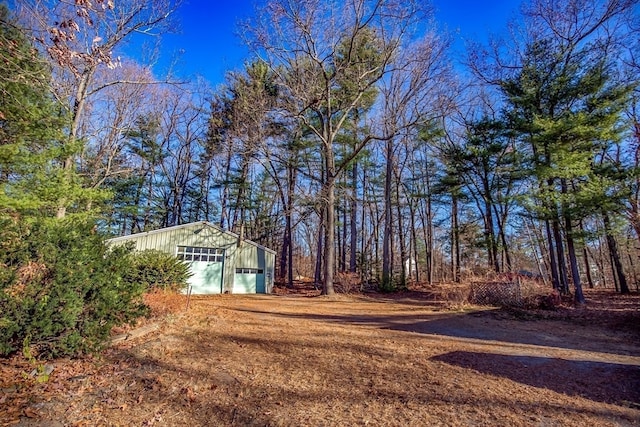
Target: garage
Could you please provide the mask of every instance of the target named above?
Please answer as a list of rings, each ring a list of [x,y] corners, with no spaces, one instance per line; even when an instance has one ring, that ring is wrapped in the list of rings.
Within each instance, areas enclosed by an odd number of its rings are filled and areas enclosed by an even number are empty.
[[[249,268],[236,268],[233,291],[233,293],[245,294],[252,293],[265,293],[264,286],[265,278],[263,269]]]
[[[275,251],[248,240],[240,240],[237,234],[223,230],[215,225],[205,221],[187,224],[114,238],[107,241],[109,245],[134,244],[136,250],[141,251],[149,249],[159,250],[173,255],[189,265],[192,275],[188,281],[192,294],[218,294],[223,293],[242,294],[271,293],[273,288],[273,277],[275,262]]]
[[[177,257],[190,265],[190,270],[192,274],[188,281],[192,293],[197,294],[215,294],[223,292],[224,251],[224,249],[218,248],[214,248],[187,246],[177,246]]]

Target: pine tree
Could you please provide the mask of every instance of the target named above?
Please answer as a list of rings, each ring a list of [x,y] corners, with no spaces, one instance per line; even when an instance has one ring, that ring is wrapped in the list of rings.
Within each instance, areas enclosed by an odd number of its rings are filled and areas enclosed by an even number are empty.
[[[63,118],[59,107],[50,96],[49,85],[50,74],[46,65],[4,5],[0,5],[0,185],[3,191],[0,195],[0,213],[9,214],[48,215],[55,206],[60,195],[71,190],[62,186],[61,177],[58,167],[58,160],[64,153],[61,145]]]
[[[63,117],[60,106],[50,97],[48,69],[17,25],[9,16],[6,7],[0,6],[0,188],[0,356],[23,348],[30,353],[32,345],[43,355],[73,354],[97,349],[108,337],[112,326],[133,320],[146,311],[140,297],[143,290],[140,284],[125,280],[124,274],[130,269],[128,251],[125,247],[110,252],[104,243],[104,236],[97,232],[95,217],[85,208],[95,194],[81,189],[79,177],[72,171],[65,171],[61,165],[78,147],[63,143]],[[77,210],[82,214],[69,215],[64,219],[55,219],[60,200],[65,200],[71,213]]]
[[[582,219],[594,213],[594,209],[608,190],[599,186],[594,167],[595,155],[618,141],[621,135],[619,127],[620,113],[628,92],[626,88],[611,82],[606,62],[587,48],[580,50],[560,45],[549,39],[531,41],[526,52],[522,69],[515,78],[503,81],[502,90],[507,98],[511,125],[518,135],[523,149],[528,152],[532,177],[537,184],[526,205],[531,214],[547,222],[550,232],[549,247],[555,247],[557,269],[554,273],[554,282],[561,291],[568,292],[567,260],[575,290],[576,303],[584,303],[576,254],[576,224]]]

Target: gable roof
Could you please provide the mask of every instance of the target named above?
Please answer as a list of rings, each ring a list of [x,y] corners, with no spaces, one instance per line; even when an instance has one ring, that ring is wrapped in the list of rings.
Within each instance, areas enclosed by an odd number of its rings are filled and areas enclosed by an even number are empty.
[[[179,225],[143,232],[112,238],[105,241],[108,243],[117,243],[129,240],[134,237],[146,236],[156,234],[164,233],[170,231],[186,228],[189,228],[199,226],[204,226],[212,228],[235,239],[239,239],[239,235],[233,232],[225,230],[214,224],[208,221],[196,221],[198,222],[187,223]],[[257,247],[271,253],[276,254],[276,251],[273,250],[257,243],[247,239],[243,239],[243,242]]]

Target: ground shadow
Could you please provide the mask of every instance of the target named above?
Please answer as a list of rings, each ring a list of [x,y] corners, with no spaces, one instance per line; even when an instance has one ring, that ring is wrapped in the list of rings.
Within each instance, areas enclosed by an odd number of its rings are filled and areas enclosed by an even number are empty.
[[[543,357],[521,356],[461,351],[455,351],[432,357],[431,360],[438,361],[492,375],[507,378],[520,383],[550,390],[572,396],[580,396],[595,401],[633,407],[640,408],[640,366],[588,361],[577,361]]]
[[[578,328],[574,325],[556,320],[542,320],[522,321],[501,318],[489,310],[463,313],[405,314],[378,315],[361,313],[353,314],[332,314],[294,313],[279,311],[277,307],[270,311],[265,311],[238,307],[233,310],[244,312],[288,318],[295,318],[349,324],[359,324],[384,329],[460,338],[559,348],[573,350],[598,352],[621,355],[638,356],[640,349],[634,342],[596,325],[582,326]]]

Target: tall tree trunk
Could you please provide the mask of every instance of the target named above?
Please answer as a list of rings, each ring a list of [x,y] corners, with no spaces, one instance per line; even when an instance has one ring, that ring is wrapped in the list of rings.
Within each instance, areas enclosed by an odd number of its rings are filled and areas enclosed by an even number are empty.
[[[415,277],[409,279],[415,279],[416,282],[419,283],[421,279],[418,266],[418,252],[417,235],[416,210],[415,201],[409,201],[410,217],[410,228],[412,245],[411,243],[410,246],[413,250],[412,255],[413,262],[410,262],[409,275],[415,264]]]
[[[591,272],[591,266],[590,266],[588,249],[586,244],[582,245],[585,268],[585,272],[587,280],[588,285],[590,289],[594,289],[594,283],[593,278]],[[585,233],[583,221],[580,221],[579,225],[581,233],[583,234]]]
[[[600,277],[602,281],[602,285],[605,289],[607,286],[607,277],[605,268],[606,258],[604,252],[605,242],[601,241],[600,230],[598,233],[598,254],[599,254],[598,258],[593,257],[599,269],[600,273]]]
[[[373,216],[369,208],[370,216],[369,221],[367,221],[367,208],[369,204],[367,202],[367,171],[366,167],[363,167],[361,211],[361,227],[362,233],[360,243],[360,255],[359,260],[356,265],[359,263],[360,272],[365,282],[369,280],[371,273],[371,259],[370,255],[372,242],[376,235],[374,225]],[[372,232],[368,233],[364,230],[369,230]],[[369,236],[366,239],[365,236]]]
[[[333,168],[329,168],[327,179],[326,188],[325,221],[325,248],[323,268],[323,295],[335,295],[334,284],[335,250],[335,177],[333,173]]]
[[[337,217],[335,234],[336,238],[337,256],[337,269],[340,273],[344,271],[344,265],[342,256],[344,247],[343,242],[343,232],[345,224],[341,222],[340,217],[341,212],[339,207],[336,215]]]
[[[544,272],[540,260],[545,259],[544,255],[546,251],[543,240],[538,237],[538,233],[536,230],[532,231],[531,229],[534,225],[530,227],[528,223],[525,218],[525,222],[524,222],[530,242],[531,248],[533,252],[536,259],[536,265],[539,273],[542,278],[546,287],[547,283],[547,277]],[[545,270],[548,271],[547,265],[545,263]]]
[[[558,269],[559,289],[562,294],[568,294],[569,292],[568,278],[566,266],[564,248],[560,229],[559,222],[556,215],[552,221],[552,225],[553,235],[555,241],[556,257]]]
[[[324,262],[324,256],[325,256],[323,252],[324,246],[323,244],[325,236],[324,229],[325,225],[324,220],[325,210],[324,208],[320,210],[318,232],[317,239],[317,243],[316,260],[314,274],[314,286],[316,287],[323,282],[322,274]]]
[[[586,246],[584,246],[583,249],[583,253],[585,268],[585,273],[587,278],[587,282],[590,289],[594,289],[594,284],[591,272],[591,269],[590,264],[588,258],[588,252]]]
[[[67,145],[71,147],[78,139],[78,134],[80,129],[81,119],[86,105],[88,89],[95,71],[95,67],[88,67],[81,73],[76,92],[72,112]],[[69,184],[75,167],[75,159],[72,155],[68,155],[63,161],[63,175]],[[67,204],[69,201],[67,197],[62,197],[59,201],[56,216],[58,219],[65,218],[67,211]]]
[[[603,213],[603,217],[606,236],[612,261],[614,279],[617,279],[617,283],[619,283],[620,289],[620,293],[625,294],[630,293],[620,256],[616,240],[612,233],[610,219],[607,213]]]
[[[350,246],[349,269],[350,273],[355,273],[357,268],[357,241],[358,237],[357,232],[357,222],[358,200],[357,190],[358,178],[358,165],[357,161],[353,161],[351,182],[352,190],[351,204],[350,219]],[[363,216],[362,227],[364,227],[364,218]]]
[[[232,226],[232,230],[240,235],[239,239],[241,242],[244,236],[241,233],[244,229],[246,201],[246,192],[248,183],[249,167],[250,166],[248,158],[243,158],[242,163],[240,179],[238,191],[236,198],[236,204],[233,217]]]
[[[297,166],[289,164],[288,167],[288,190],[286,204],[286,212],[285,210],[288,242],[287,243],[288,251],[287,274],[288,278],[287,283],[287,287],[293,287],[293,256],[294,250],[293,227],[292,220],[293,212],[294,196],[297,179]]]
[[[573,232],[573,225],[571,216],[569,211],[563,206],[567,246],[570,269],[575,292],[574,299],[575,303],[582,305],[586,303],[583,293],[575,248]],[[563,178],[561,181],[561,189],[563,194],[567,194],[567,181]]]
[[[545,220],[545,228],[547,241],[548,251],[548,257],[551,274],[552,287],[559,292],[561,291],[561,284],[557,260],[556,255],[555,245],[553,237],[551,228],[551,224],[549,220]]]
[[[498,229],[499,236],[502,244],[502,251],[504,255],[505,261],[504,270],[508,271],[512,271],[513,267],[508,243],[506,237],[505,228],[505,224],[507,220],[507,216],[508,208],[505,206],[503,215],[499,215],[498,209],[496,205],[494,205],[494,213],[499,220],[497,221]]]
[[[453,282],[458,283],[460,282],[460,257],[459,234],[458,207],[458,196],[452,193],[451,229],[451,258],[452,266],[451,270]]]
[[[379,280],[381,272],[380,268],[381,264],[380,257],[380,226],[381,218],[384,219],[384,215],[381,216],[379,212],[379,205],[372,197],[372,202],[369,203],[370,209],[370,216],[373,223],[373,243],[374,249],[373,266],[375,269],[375,274],[376,280]]]
[[[292,233],[291,219],[291,215],[289,215],[288,222],[288,229],[287,233],[289,238],[288,251],[287,274],[287,288],[293,288],[294,279],[293,268],[293,257],[294,251]]]
[[[573,230],[570,216],[568,214],[565,218],[565,224],[567,236],[567,246],[572,278],[575,292],[574,301],[581,305],[586,303],[583,293],[581,280],[579,272],[574,240],[573,235]]]
[[[343,210],[342,233],[342,244],[340,256],[340,271],[344,272],[347,270],[346,257],[347,237],[348,211],[349,204],[346,195],[347,194],[346,187],[346,178],[345,181],[345,186]]]
[[[429,285],[433,285],[434,271],[434,260],[433,253],[434,249],[433,238],[433,222],[432,205],[431,192],[429,182],[427,177],[427,188],[426,213],[426,240],[427,274],[427,281]]]
[[[407,266],[406,264],[408,260],[406,246],[406,241],[405,237],[404,228],[403,218],[400,200],[399,187],[399,180],[397,177],[396,182],[396,190],[398,199],[396,205],[397,210],[398,232],[400,252],[401,275],[399,284],[402,289],[406,288],[407,284]]]
[[[231,147],[228,147],[227,151],[224,165],[225,169],[225,174],[223,180],[223,186],[221,190],[220,211],[220,227],[224,230],[228,230],[229,224],[228,204],[229,192],[229,187],[228,178],[231,172],[231,166],[232,152]]]
[[[287,272],[288,247],[290,240],[289,232],[290,226],[289,221],[290,221],[288,217],[285,212],[285,230],[284,230],[282,243],[279,260],[279,271],[278,276],[282,279],[286,278]],[[286,285],[289,286],[289,284]]]
[[[629,260],[629,264],[631,267],[636,290],[637,292],[639,289],[639,282],[637,272],[633,258],[630,248],[627,251],[628,258]]]
[[[386,141],[386,170],[385,177],[384,200],[385,216],[384,214],[383,248],[382,283],[381,285],[383,290],[389,290],[393,288],[392,277],[392,233],[392,196],[393,154],[393,144],[391,140]]]
[[[134,198],[133,205],[135,208],[135,212],[131,216],[132,220],[131,223],[131,227],[129,231],[130,234],[134,234],[136,231],[136,227],[139,228],[139,224],[140,218],[139,209],[141,202],[142,195],[144,188],[144,181],[146,176],[146,172],[145,172],[138,184],[136,188],[135,196]],[[137,231],[142,231],[141,229]]]
[[[483,176],[483,185],[484,193],[483,197],[485,206],[485,226],[489,267],[493,269],[496,273],[500,273],[500,266],[498,257],[497,244],[495,234],[493,214],[493,205],[490,197],[491,191],[487,176]]]

